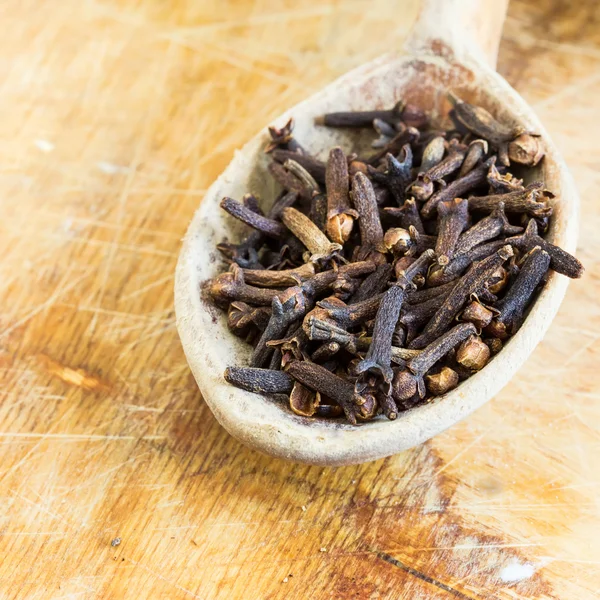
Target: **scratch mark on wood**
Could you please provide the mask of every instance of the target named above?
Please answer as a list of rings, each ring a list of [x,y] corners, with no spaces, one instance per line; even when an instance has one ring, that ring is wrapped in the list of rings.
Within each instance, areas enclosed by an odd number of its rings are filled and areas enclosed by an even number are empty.
[[[444,591],[445,591],[462,600],[474,600],[474,598],[463,593],[442,582],[427,575],[413,568],[406,565],[400,561],[385,553],[380,552],[376,555],[381,559],[401,569],[407,573],[415,577]]]

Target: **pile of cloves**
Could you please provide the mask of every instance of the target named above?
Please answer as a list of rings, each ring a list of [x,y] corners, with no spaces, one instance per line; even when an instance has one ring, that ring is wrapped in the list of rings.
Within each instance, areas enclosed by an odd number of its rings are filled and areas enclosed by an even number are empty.
[[[371,419],[381,413],[393,420],[401,412],[443,394],[485,366],[524,322],[527,308],[545,282],[550,269],[572,278],[580,277],[584,268],[576,258],[544,239],[551,220],[553,195],[539,180],[526,184],[521,177],[544,157],[543,141],[534,133],[500,124],[483,108],[471,105],[450,94],[452,128],[437,130],[420,108],[400,102],[390,110],[327,114],[317,120],[316,126],[373,129],[372,155],[363,157],[334,146],[324,161],[310,154],[294,137],[292,119],[281,129],[271,127],[267,152],[272,158],[268,172],[283,189],[265,215],[252,193],[239,200],[223,198],[221,208],[253,229],[240,243],[223,242],[217,247],[230,264],[229,270],[210,281],[209,292],[216,305],[228,311],[228,329],[254,346],[250,366],[230,366],[224,376],[229,383],[262,394],[288,394],[291,410],[301,416],[336,417],[343,415],[352,423]]]

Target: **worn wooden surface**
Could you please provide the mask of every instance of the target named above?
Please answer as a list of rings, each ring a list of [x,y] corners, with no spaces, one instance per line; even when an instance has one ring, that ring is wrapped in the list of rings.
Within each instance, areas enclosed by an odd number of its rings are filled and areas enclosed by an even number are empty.
[[[207,186],[226,164],[235,148],[281,111],[352,67],[400,44],[415,16],[415,3],[399,0],[209,1],[5,0],[1,9],[0,180],[2,215],[0,222],[0,599],[128,598],[178,599],[377,598],[554,598],[583,600],[600,597],[600,425],[598,356],[600,335],[597,186],[600,182],[600,10],[595,2],[512,1],[500,51],[499,70],[535,108],[557,142],[579,183],[583,215],[579,255],[588,268],[584,279],[574,284],[546,339],[518,377],[473,417],[421,447],[369,465],[332,469],[292,465],[248,451],[223,432],[203,402],[186,365],[175,330],[172,302],[173,271],[182,235]]]

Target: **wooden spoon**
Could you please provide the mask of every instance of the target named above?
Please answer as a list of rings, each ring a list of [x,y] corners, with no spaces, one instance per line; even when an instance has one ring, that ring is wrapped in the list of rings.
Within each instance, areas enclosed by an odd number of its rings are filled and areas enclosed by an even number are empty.
[[[540,341],[556,313],[566,291],[568,278],[552,274],[521,329],[487,367],[444,396],[402,414],[393,422],[380,417],[356,427],[342,422],[303,418],[269,398],[237,389],[224,381],[223,374],[228,365],[247,365],[252,349],[228,331],[225,316],[204,298],[203,285],[224,269],[214,245],[223,240],[239,237],[240,229],[218,206],[224,196],[239,198],[249,190],[271,200],[277,191],[265,176],[268,159],[262,152],[269,138],[265,128],[246,144],[207,192],[187,232],[177,266],[175,290],[177,325],[187,359],[205,400],[216,417],[229,433],[249,446],[266,453],[298,462],[326,465],[352,464],[375,460],[419,444],[456,423],[492,398],[510,379]],[[521,125],[542,135],[546,146],[546,157],[532,174],[556,194],[555,210],[548,238],[571,253],[575,249],[578,226],[578,195],[564,162],[532,110],[495,70],[498,46],[508,0],[426,0],[403,55],[386,55],[354,70],[283,114],[276,122],[282,124],[293,115],[298,139],[312,152],[324,158],[331,146],[357,140],[355,133],[315,126],[314,117],[333,111],[389,108],[400,98],[417,105],[441,119],[449,111],[446,93],[450,89],[463,99],[486,108],[504,124]]]

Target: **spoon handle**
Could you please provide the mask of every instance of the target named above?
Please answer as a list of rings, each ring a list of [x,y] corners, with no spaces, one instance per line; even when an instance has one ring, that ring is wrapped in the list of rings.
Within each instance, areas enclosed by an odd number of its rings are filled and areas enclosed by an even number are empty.
[[[459,56],[466,53],[481,59],[495,71],[499,45],[509,0],[423,0],[417,20],[409,37],[408,46],[411,50],[427,50],[436,54],[444,53],[447,46]]]

